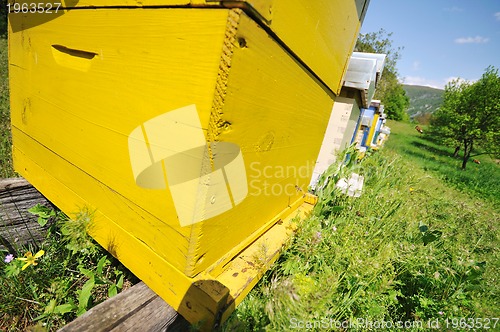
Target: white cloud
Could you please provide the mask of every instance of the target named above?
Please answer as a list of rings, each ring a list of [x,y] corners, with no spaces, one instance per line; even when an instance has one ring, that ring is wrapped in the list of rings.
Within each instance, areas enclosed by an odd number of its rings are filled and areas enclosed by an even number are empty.
[[[446,85],[447,84],[452,81],[457,80],[461,83],[470,82],[468,83],[473,83],[477,81],[477,79],[473,80],[470,80],[464,79],[460,77],[449,77],[444,81],[446,81]]]
[[[446,82],[445,80],[441,81],[432,80],[421,77],[415,76],[407,76],[402,79],[402,83],[404,84],[411,85],[415,85],[426,86],[439,89],[444,89]]]
[[[414,61],[412,64],[412,68],[414,71],[418,71],[420,68],[420,62],[418,61]]]
[[[477,36],[475,37],[463,37],[455,39],[455,43],[459,44],[474,43],[487,43],[489,40],[489,38],[486,38],[481,36]]]
[[[457,79],[460,83],[464,82],[475,83],[477,79],[470,80],[464,79],[460,77],[449,77],[441,80],[437,80],[427,79],[423,77],[415,76],[407,76],[403,78],[399,78],[399,80],[402,84],[411,85],[425,86],[438,89],[444,89],[446,85],[450,82]]]
[[[494,15],[496,19],[496,20],[500,21],[500,12],[496,12]]]

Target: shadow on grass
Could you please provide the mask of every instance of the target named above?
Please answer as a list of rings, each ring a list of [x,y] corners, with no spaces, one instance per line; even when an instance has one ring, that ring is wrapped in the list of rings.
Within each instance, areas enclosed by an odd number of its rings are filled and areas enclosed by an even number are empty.
[[[418,148],[427,150],[428,151],[438,155],[448,157],[452,157],[452,153],[445,147],[437,147],[426,144],[416,141],[412,144]],[[457,160],[461,158],[457,158],[453,157],[453,158]]]
[[[459,160],[455,159],[448,155],[442,155],[450,158],[450,162],[443,161],[441,158],[439,160],[431,155],[424,152],[416,151],[412,149],[403,148],[399,151],[403,154],[413,159],[417,159],[421,164],[423,166],[429,169],[438,170],[445,168],[448,168],[449,171],[461,171],[460,164]]]
[[[439,166],[445,165],[455,169],[455,168],[460,166],[461,158],[452,156],[452,152],[444,146],[437,146],[430,144],[418,137],[406,137],[405,144],[399,144],[394,146],[394,149],[404,156],[417,159],[422,161],[439,162]]]
[[[439,145],[441,144],[441,138],[439,134],[438,133],[428,132],[420,136],[421,139],[428,141],[434,144]]]
[[[449,154],[438,153],[434,154],[429,150],[418,151],[413,148],[401,147],[399,153],[425,170],[434,173],[444,181],[461,191],[463,190],[479,196],[484,199],[488,199],[496,202],[500,202],[500,191],[495,181],[498,177],[498,166],[487,163],[478,165],[469,162],[466,170],[461,170],[461,162],[460,158],[454,158]]]
[[[462,156],[460,153],[457,157],[453,157],[453,148],[445,146],[441,141],[440,133],[433,133],[428,131],[423,135],[417,134],[412,127],[397,123],[389,123],[394,125],[394,131],[386,145],[386,148],[391,149],[420,168],[433,173],[440,178],[446,183],[461,191],[464,191],[481,198],[490,200],[496,204],[500,203],[500,186],[498,186],[498,181],[500,173],[500,169],[491,158],[485,156],[476,156],[475,158],[481,161],[480,165],[473,163],[471,158],[467,164],[466,170],[461,170]]]

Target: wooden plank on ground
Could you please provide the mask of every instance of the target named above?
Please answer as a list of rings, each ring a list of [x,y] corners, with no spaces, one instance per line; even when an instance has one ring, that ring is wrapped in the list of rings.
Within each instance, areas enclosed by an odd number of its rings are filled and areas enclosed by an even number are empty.
[[[30,244],[36,244],[41,242],[46,234],[46,229],[51,224],[41,227],[37,222],[37,218],[27,211],[30,208],[39,203],[46,206],[51,206],[51,203],[39,192],[23,178],[8,178],[6,179],[0,179],[0,249],[5,249],[13,253],[16,248]]]
[[[147,331],[151,332],[168,331],[185,331],[189,330],[189,323],[185,320],[170,306],[141,281],[129,289],[109,299],[93,308],[58,331],[61,332],[73,332],[82,331],[105,332],[112,331],[116,332],[129,331]]]

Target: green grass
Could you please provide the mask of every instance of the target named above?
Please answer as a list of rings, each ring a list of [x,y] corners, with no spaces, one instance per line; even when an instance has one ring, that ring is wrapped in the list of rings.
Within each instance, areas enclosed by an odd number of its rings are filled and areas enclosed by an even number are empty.
[[[40,224],[51,222],[47,237],[43,242],[26,246],[17,246],[9,251],[0,250],[0,331],[25,331],[29,330],[46,331],[55,331],[92,307],[137,282],[137,278],[93,240],[86,232],[92,227],[93,215],[89,210],[82,209],[72,220],[59,212],[38,206],[30,210],[38,215]],[[26,255],[36,256],[36,265],[29,265],[23,270]]]
[[[459,190],[489,201],[496,205],[500,204],[500,187],[498,184],[500,177],[500,170],[498,165],[486,154],[475,157],[482,163],[478,165],[469,160],[466,171],[461,169],[462,157],[460,154],[455,158],[453,156],[454,149],[440,145],[434,137],[425,134],[421,135],[410,125],[393,121],[389,121],[389,125],[393,132],[390,139],[387,143],[387,148],[399,154],[402,158],[429,173],[437,177],[444,182]]]
[[[8,74],[8,57],[7,40],[3,38],[0,38],[0,178],[14,177],[17,174],[13,171],[11,152],[11,142],[10,119],[9,97]]]
[[[358,199],[346,197],[335,191],[324,199],[321,209],[303,223],[302,227],[277,262],[236,310],[222,329],[226,331],[286,331],[308,323],[312,330],[364,321],[375,323],[403,321],[413,325],[416,331],[437,319],[443,330],[447,319],[450,329],[457,318],[499,317],[500,289],[497,279],[500,274],[498,230],[499,212],[494,206],[495,194],[487,194],[469,182],[446,181],[439,165],[444,157],[429,149],[424,149],[421,156],[401,152],[413,149],[413,142],[421,142],[413,134],[414,129],[407,124],[390,123],[393,132],[385,148],[356,166],[356,172],[364,174],[366,179],[363,195]],[[485,179],[471,168],[472,178],[491,189],[498,181],[498,167]],[[369,326],[361,324],[359,330],[370,330]],[[451,159],[449,168],[453,169],[456,161]]]

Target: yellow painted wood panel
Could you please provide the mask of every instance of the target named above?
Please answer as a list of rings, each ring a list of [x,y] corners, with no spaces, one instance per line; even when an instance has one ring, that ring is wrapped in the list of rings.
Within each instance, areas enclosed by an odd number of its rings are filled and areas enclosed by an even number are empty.
[[[107,203],[117,198],[113,195],[109,195],[106,199],[102,185],[77,168],[39,144],[35,144],[31,138],[15,129],[13,134],[18,144],[13,148],[14,162],[19,165],[23,165],[23,173],[37,188],[43,188],[44,195],[49,199],[58,203],[62,210],[78,212],[82,207],[96,208],[91,234],[101,245],[115,255],[146,283],[153,288],[158,288],[159,278],[163,273],[170,275],[174,272],[165,272],[172,267],[165,260],[158,255],[159,251],[146,246],[142,241],[138,241],[136,233],[131,233],[122,228],[112,214],[108,216],[103,213],[94,200],[89,199],[89,194],[102,199]],[[190,280],[178,278],[175,281],[166,279],[161,287],[168,286],[175,290],[190,287]],[[178,301],[170,303],[177,306],[182,297],[175,291],[171,294],[179,296]],[[131,218],[127,213],[123,213],[121,218]],[[125,208],[123,212],[131,212]],[[43,167],[37,163],[43,163]]]
[[[61,3],[60,8],[72,8],[93,7],[126,6],[134,7],[153,6],[183,6],[193,4],[201,4],[207,2],[204,0],[96,0],[53,0],[49,1],[45,1],[44,4],[53,4],[54,9],[58,7],[57,3]],[[33,3],[37,4],[37,1],[33,0],[17,0],[14,2],[21,4],[29,4]],[[15,9],[13,5],[11,9]]]
[[[90,0],[64,0],[63,3],[65,7],[71,8],[75,7],[116,6],[144,7],[153,6],[185,6],[189,5],[206,8],[222,5],[229,7],[242,6],[247,12],[257,12],[257,19],[263,24],[268,26],[277,36],[302,61],[335,93],[340,93],[343,77],[361,25],[360,21],[368,5],[369,0],[318,0],[314,1],[294,0],[241,0],[237,1],[191,0],[104,0],[100,1]],[[63,10],[57,14],[26,14],[31,16],[29,24],[33,25],[65,15]],[[34,1],[25,1],[27,3],[37,3]]]
[[[342,78],[347,68],[348,61],[353,49],[361,25],[355,1],[334,0],[314,1],[292,0],[274,0],[272,16],[271,28],[297,55],[321,80],[327,84],[332,91],[338,94],[342,86]]]
[[[373,119],[370,129],[367,139],[366,143],[367,147],[370,147],[371,144],[373,139],[374,134],[376,129],[376,125],[380,116],[379,113],[375,113]]]
[[[225,272],[216,279],[210,274],[202,273],[194,279],[188,278],[141,241],[136,241],[136,237],[122,228],[114,220],[103,214],[101,210],[96,210],[92,234],[103,247],[107,248],[152,289],[163,298],[177,311],[193,324],[200,323],[206,332],[212,330],[214,322],[219,318],[223,322],[257,282],[260,277],[278,256],[281,247],[295,228],[298,214],[302,217],[310,211],[313,206],[305,202],[281,223],[276,225],[257,242],[245,250],[233,261],[229,263]],[[15,147],[13,153],[15,164],[23,164],[23,172],[36,186],[45,188],[44,194],[52,201],[59,201],[61,208],[67,211],[83,206],[88,206],[89,202],[76,193],[82,185],[89,187],[96,186],[94,193],[99,191],[100,184],[77,168],[39,144],[35,144],[28,136],[15,129],[13,133],[21,148],[27,148],[28,154]],[[44,168],[33,161],[32,157],[40,161],[49,161]],[[66,186],[67,178],[76,179],[75,183],[69,183],[71,187]],[[268,251],[262,252],[262,245],[267,245]],[[60,174],[56,179],[55,173]]]
[[[333,95],[316,82],[307,70],[303,68],[291,57],[253,21],[245,15],[241,15],[235,38],[239,42],[234,47],[227,82],[227,88],[219,122],[225,124],[215,140],[237,142],[242,151],[247,172],[248,190],[247,198],[233,209],[212,220],[201,223],[201,232],[200,245],[195,256],[202,257],[209,262],[223,254],[219,239],[224,238],[224,242],[229,248],[236,247],[250,234],[257,231],[264,221],[272,221],[283,210],[302,198],[308,187],[314,165],[328,121],[333,102]],[[195,274],[208,266],[202,261],[193,268]]]
[[[220,2],[229,6],[232,3],[244,3],[255,9],[262,18],[269,23],[273,18],[273,7],[276,2],[281,0],[205,0],[209,3],[216,2]],[[316,0],[315,3],[325,7],[332,5],[338,5],[335,3],[345,2],[343,3],[352,2],[356,7],[358,20],[362,20],[366,11],[368,6],[369,0]],[[290,1],[290,6],[296,5]],[[324,14],[320,12],[316,13],[320,15]]]
[[[128,136],[136,126],[156,116],[185,105],[196,104],[202,121],[207,127],[226,25],[227,10],[210,11],[173,9],[153,10],[106,10],[92,12],[74,11],[46,24],[11,35],[11,45],[19,45],[10,49],[12,124],[55,152],[159,218],[165,225],[178,225],[169,194],[164,191],[154,191],[136,186],[131,170],[127,142]],[[52,45],[60,45],[68,49],[96,53],[92,59],[73,56],[57,49]],[[184,236],[190,234],[186,228],[176,232]],[[82,70],[80,61],[88,62],[88,69]],[[90,16],[93,24],[87,24]]]
[[[182,272],[185,266],[188,244],[188,235],[182,234],[183,229],[173,229],[148,213],[141,207],[102,183],[42,145],[35,141],[26,134],[13,127],[12,131],[14,144],[14,165],[17,171],[27,179],[40,191],[62,210],[67,214],[71,216],[86,207],[100,215],[105,215],[107,220],[98,219],[93,235],[104,248],[113,253],[114,242],[113,237],[108,237],[108,226],[113,229],[118,228],[123,232],[127,233],[131,241],[141,243],[148,247],[160,257]],[[122,247],[118,258],[122,260],[128,256],[135,257],[135,254]],[[140,275],[146,272],[147,268],[143,267],[144,271],[134,269],[127,265],[134,273]],[[73,194],[69,195],[64,191],[60,191],[59,182]],[[151,269],[148,273],[156,273]]]
[[[291,215],[303,202],[326,127],[335,96],[260,26],[240,10],[177,8],[148,9],[102,8],[94,10],[73,10],[21,30],[29,16],[11,16],[9,60],[15,168],[69,215],[85,205],[96,210],[96,225],[91,234],[167,301],[193,319],[221,310],[223,299],[198,281],[226,278],[235,257],[269,229]],[[256,281],[239,279],[224,286],[234,290],[231,294],[241,299]],[[186,296],[195,300],[188,306]]]
[[[303,199],[333,103],[333,94],[323,87],[252,20],[237,10],[171,9],[101,9],[93,11],[71,11],[57,19],[29,29],[10,33],[12,47],[10,53],[13,128],[33,139],[30,144],[14,135],[14,145],[23,153],[30,154],[32,144],[39,144],[86,174],[85,178],[73,179],[52,169],[53,176],[126,231],[148,246],[187,276],[195,276],[216,263],[224,264],[251,242]],[[150,121],[189,108],[200,123],[194,126],[208,142],[221,142],[210,146],[213,154],[225,153],[221,146],[237,146],[241,152],[248,193],[232,209],[183,228],[170,178],[166,189],[150,189],[138,187],[130,152],[130,135],[140,129],[138,134],[147,136],[144,153],[153,155],[158,147],[151,140],[156,129],[162,135],[161,128],[148,128]],[[31,158],[43,168],[51,161],[34,154]],[[189,144],[180,138],[164,144]],[[221,199],[219,189],[213,197],[213,203]],[[23,174],[23,163],[17,163],[16,168]],[[93,25],[88,25],[88,15],[92,15]],[[130,211],[130,216],[123,218],[119,215]]]

